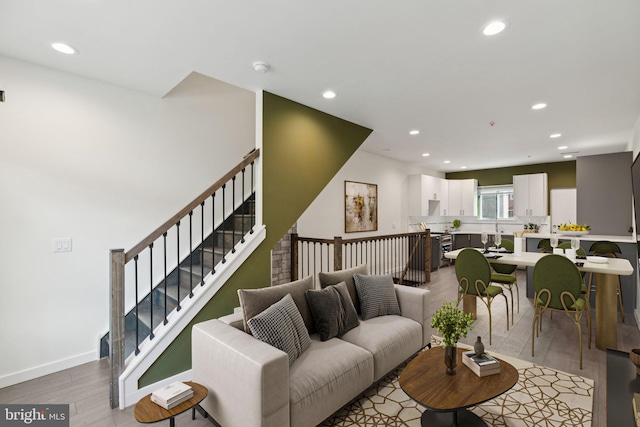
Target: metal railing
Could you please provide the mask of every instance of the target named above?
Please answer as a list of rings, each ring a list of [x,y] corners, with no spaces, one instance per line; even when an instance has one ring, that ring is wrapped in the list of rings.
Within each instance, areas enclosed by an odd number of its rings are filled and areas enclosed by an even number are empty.
[[[294,232],[291,236],[291,276],[293,280],[313,275],[315,281],[317,273],[334,271],[351,268],[363,264],[368,264],[370,274],[391,274],[396,283],[415,286],[430,282],[431,264],[431,246],[430,229],[421,232],[417,232],[352,239],[344,239],[338,236],[331,239],[300,237]]]
[[[118,379],[124,369],[125,356],[132,352],[137,356],[140,351],[140,344],[146,339],[153,340],[155,328],[170,321],[168,313],[181,311],[181,302],[194,296],[195,287],[204,285],[206,276],[215,274],[217,264],[226,262],[227,254],[235,252],[235,245],[244,243],[246,233],[252,233],[255,225],[255,162],[259,155],[259,149],[250,153],[235,167],[176,214],[127,252],[121,249],[111,251],[111,268],[110,279],[111,297],[110,306],[109,355],[111,363],[111,408],[118,406]],[[128,335],[125,331],[133,329],[134,333]],[[131,309],[125,314],[127,304]]]

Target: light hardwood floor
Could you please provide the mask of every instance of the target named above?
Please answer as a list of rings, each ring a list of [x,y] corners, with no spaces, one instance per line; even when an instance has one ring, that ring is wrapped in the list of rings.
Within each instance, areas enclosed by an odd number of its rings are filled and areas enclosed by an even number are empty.
[[[520,293],[520,312],[515,312],[515,323],[506,331],[505,304],[498,298],[493,305],[493,345],[488,344],[488,314],[484,305],[478,301],[478,319],[475,323],[475,328],[463,342],[472,344],[478,335],[482,337],[487,350],[530,361],[593,379],[595,383],[593,427],[606,426],[606,358],[604,352],[595,348],[594,342],[591,349],[587,348],[586,323],[582,321],[584,338],[583,361],[584,369],[580,370],[578,364],[578,345],[576,329],[572,321],[561,313],[555,313],[552,319],[545,315],[543,330],[537,339],[535,357],[531,357],[531,325],[533,314],[532,301],[526,298],[526,278],[523,270],[518,270],[518,277]],[[142,425],[135,421],[132,406],[122,411],[109,409],[109,369],[107,360],[103,359],[12,386],[0,389],[0,402],[29,404],[70,403],[70,426],[127,426]],[[434,310],[445,301],[454,301],[456,297],[456,283],[454,267],[445,267],[433,273],[431,283],[422,286],[432,291]],[[627,315],[624,324],[618,321],[618,348],[626,351],[640,346],[640,333],[632,316]],[[176,417],[176,426],[209,427],[214,425],[197,413],[196,420],[191,421],[191,410]],[[169,424],[165,421],[157,425]],[[592,334],[595,340],[595,328]]]

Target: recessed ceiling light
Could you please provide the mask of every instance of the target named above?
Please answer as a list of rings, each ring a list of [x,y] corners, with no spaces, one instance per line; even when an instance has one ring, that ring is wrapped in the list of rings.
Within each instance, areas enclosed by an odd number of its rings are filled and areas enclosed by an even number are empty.
[[[332,99],[336,97],[336,93],[332,91],[326,91],[323,93],[323,97],[327,99]]]
[[[423,153],[422,155],[423,157],[427,157],[431,154],[427,153]]]
[[[412,130],[408,133],[410,133],[410,135],[417,135],[421,132],[418,130]]]
[[[566,146],[559,146],[558,148],[559,150],[563,150],[569,148]]]
[[[482,30],[483,34],[488,36],[492,36],[500,33],[505,29],[507,25],[505,22],[501,21],[492,21],[484,26]]]
[[[68,54],[68,55],[77,54],[78,50],[65,43],[55,42],[57,43],[52,43],[52,48],[61,53]]]
[[[468,167],[465,166],[461,166],[461,169],[465,169]]]
[[[444,162],[445,164],[449,164],[450,162],[450,160],[445,160]]]
[[[562,136],[560,133],[554,133],[556,134],[552,134],[551,133],[550,138],[558,138]]]
[[[547,106],[547,104],[545,103],[536,103],[538,104],[534,104],[531,108],[534,110],[537,110],[546,108]]]
[[[566,158],[570,158],[574,157],[570,154],[567,154],[562,157]]]

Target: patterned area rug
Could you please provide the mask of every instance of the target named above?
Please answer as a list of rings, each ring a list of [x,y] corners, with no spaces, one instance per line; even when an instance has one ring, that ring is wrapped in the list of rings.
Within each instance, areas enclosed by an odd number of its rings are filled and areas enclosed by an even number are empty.
[[[491,426],[572,426],[591,427],[594,384],[593,380],[575,375],[566,373],[525,361],[493,353],[497,357],[508,362],[518,370],[519,376],[518,382],[511,390],[496,398],[470,409]],[[402,390],[398,382],[399,376],[406,362],[324,422],[320,426],[360,426],[419,427],[422,413],[424,408],[408,397]],[[467,369],[463,364],[456,369]]]

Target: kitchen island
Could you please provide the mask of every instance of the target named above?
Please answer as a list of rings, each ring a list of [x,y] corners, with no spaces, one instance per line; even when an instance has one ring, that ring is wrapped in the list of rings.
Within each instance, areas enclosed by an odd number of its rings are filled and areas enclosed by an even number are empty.
[[[596,235],[589,234],[581,236],[577,236],[580,240],[581,247],[590,255],[589,249],[594,242],[599,241],[609,241],[617,243],[623,253],[617,256],[629,260],[632,266],[636,269],[638,265],[638,246],[635,238],[628,236]],[[621,286],[623,297],[625,314],[633,314],[635,309],[637,292],[637,274],[633,274],[628,276],[620,276]],[[526,243],[526,251],[533,252],[539,252],[538,245],[542,239],[548,239],[551,235],[540,233],[525,233]],[[534,294],[532,277],[533,271],[533,267],[527,267],[527,298],[533,298]],[[560,241],[570,241],[572,236],[564,235],[561,233],[557,233]],[[592,294],[590,300],[593,307],[595,301]],[[584,280],[588,280],[589,276],[587,275]]]

